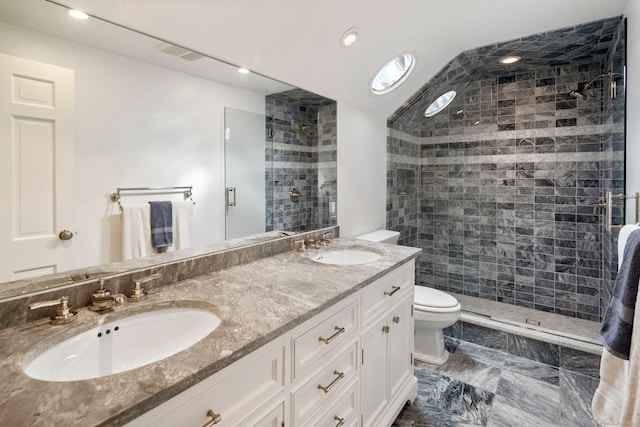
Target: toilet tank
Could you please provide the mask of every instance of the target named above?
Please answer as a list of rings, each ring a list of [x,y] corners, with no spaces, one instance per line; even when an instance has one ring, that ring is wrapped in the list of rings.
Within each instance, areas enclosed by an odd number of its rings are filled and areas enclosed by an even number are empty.
[[[397,244],[400,236],[400,232],[388,230],[378,230],[355,237],[358,239],[376,242],[393,244]]]

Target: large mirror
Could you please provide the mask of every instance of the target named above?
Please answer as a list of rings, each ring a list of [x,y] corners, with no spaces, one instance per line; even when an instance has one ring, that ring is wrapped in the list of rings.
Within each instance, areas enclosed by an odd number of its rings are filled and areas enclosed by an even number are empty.
[[[0,57],[3,71],[2,98],[13,101],[1,106],[0,137],[4,151],[0,152],[0,196],[5,207],[0,212],[0,253],[7,268],[0,275],[0,299],[55,285],[62,271],[94,268],[92,274],[108,273],[113,262],[122,271],[122,229],[119,205],[110,196],[119,188],[192,187],[194,247],[206,247],[256,231],[254,226],[229,233],[226,225],[229,212],[227,187],[234,187],[225,172],[232,159],[224,157],[239,134],[225,124],[244,129],[243,119],[253,120],[253,137],[259,137],[260,154],[245,152],[246,157],[264,159],[263,200],[260,230],[273,233],[306,231],[336,224],[336,102],[254,73],[242,74],[233,66],[161,40],[94,18],[79,22],[68,16],[64,7],[45,0],[4,0],[0,4]],[[183,190],[121,194],[120,204],[143,203],[150,200],[185,200]],[[242,162],[244,145],[234,155],[234,162]],[[44,108],[48,114],[30,117],[30,111]],[[17,111],[12,108],[15,93],[21,94]],[[30,152],[34,161],[26,161]],[[262,128],[254,119],[260,117]]]

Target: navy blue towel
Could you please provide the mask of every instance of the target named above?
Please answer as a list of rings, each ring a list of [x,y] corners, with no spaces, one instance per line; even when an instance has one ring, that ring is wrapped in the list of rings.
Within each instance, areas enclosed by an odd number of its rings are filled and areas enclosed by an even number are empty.
[[[601,335],[604,341],[604,345],[608,352],[624,360],[629,360],[632,333],[634,324],[634,315],[640,277],[640,230],[635,230],[629,236],[624,251],[623,261],[615,282],[611,301],[604,318],[601,330]]]
[[[158,248],[171,246],[173,242],[172,221],[172,203],[169,201],[161,201],[157,202],[150,202],[151,239],[153,247]]]

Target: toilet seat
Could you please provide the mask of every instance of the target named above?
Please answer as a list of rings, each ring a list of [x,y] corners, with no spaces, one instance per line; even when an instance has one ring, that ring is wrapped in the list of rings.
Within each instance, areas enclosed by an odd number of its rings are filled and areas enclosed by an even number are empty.
[[[414,305],[416,310],[431,312],[436,312],[445,313],[458,311],[462,308],[456,298],[446,293],[433,288],[422,286],[414,286]]]

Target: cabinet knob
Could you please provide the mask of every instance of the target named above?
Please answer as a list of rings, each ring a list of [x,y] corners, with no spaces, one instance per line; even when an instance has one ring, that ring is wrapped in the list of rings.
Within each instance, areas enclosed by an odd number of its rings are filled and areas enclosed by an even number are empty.
[[[211,417],[211,420],[210,420],[201,427],[207,427],[220,423],[222,420],[221,414],[217,413],[214,413],[213,410],[209,409],[206,414],[207,417]]]
[[[390,329],[388,325],[384,325],[382,328],[382,331],[385,333],[389,333],[389,329]]]
[[[394,322],[392,323],[398,324],[400,320],[399,316],[393,316],[392,321]]]
[[[345,418],[338,417],[337,414],[335,417],[334,415],[334,420],[338,421],[338,422],[335,427],[340,427],[344,424]]]

